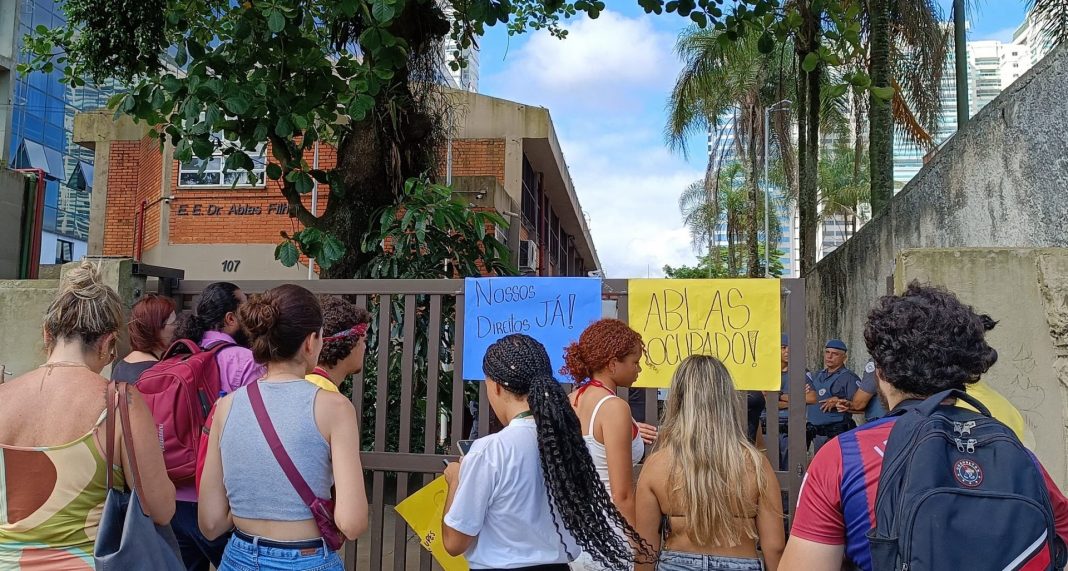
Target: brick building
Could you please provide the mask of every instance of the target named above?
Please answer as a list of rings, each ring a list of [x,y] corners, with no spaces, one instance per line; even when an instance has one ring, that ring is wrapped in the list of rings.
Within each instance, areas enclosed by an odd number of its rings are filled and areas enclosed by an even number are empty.
[[[276,180],[249,186],[245,173],[224,171],[221,157],[211,159],[201,173],[201,162],[181,163],[175,160],[169,142],[160,153],[157,141],[147,136],[145,128],[124,118],[115,121],[110,112],[102,111],[75,116],[75,141],[95,152],[95,184],[92,195],[88,255],[139,257],[149,264],[185,269],[187,279],[304,279],[310,275],[306,264],[287,269],[274,260],[273,252],[283,230],[292,233],[302,227],[290,216]],[[600,264],[547,109],[527,106],[474,93],[456,91],[449,94],[454,100],[454,135],[442,157],[441,174],[452,181],[454,189],[477,207],[494,209],[512,222],[510,230],[498,229],[498,237],[508,244],[523,273],[531,275],[585,275],[600,270]],[[336,164],[336,150],[323,143],[306,152],[307,163],[326,169]],[[305,204],[317,212],[325,210],[328,188],[321,186],[305,197]],[[256,162],[261,173],[266,163]]]

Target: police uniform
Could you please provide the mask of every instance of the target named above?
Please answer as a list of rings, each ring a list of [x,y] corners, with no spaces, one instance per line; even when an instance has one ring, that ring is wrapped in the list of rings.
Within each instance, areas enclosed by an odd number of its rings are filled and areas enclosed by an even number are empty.
[[[869,360],[865,366],[863,377],[857,382],[856,389],[861,390],[873,395],[864,412],[865,422],[870,422],[884,416],[887,412],[877,391],[877,380],[875,374],[875,365],[873,361]],[[852,401],[856,391],[855,389],[850,397]]]
[[[815,439],[817,451],[827,440],[856,427],[849,412],[839,412],[835,409],[825,413],[821,408],[821,403],[831,398],[849,399],[862,380],[854,373],[844,366],[833,372],[823,369],[810,380],[809,385],[817,397],[817,403],[808,405],[807,416],[807,440],[810,445]],[[845,351],[843,342],[837,341],[834,347],[830,341],[827,347]]]

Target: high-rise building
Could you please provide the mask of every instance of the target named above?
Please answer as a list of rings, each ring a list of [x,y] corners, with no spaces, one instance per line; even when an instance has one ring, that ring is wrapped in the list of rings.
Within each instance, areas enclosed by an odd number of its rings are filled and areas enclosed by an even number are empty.
[[[781,253],[780,261],[783,266],[783,277],[794,277],[798,275],[798,267],[796,257],[796,241],[792,223],[794,216],[792,207],[784,204],[782,190],[776,186],[768,185],[771,216],[768,221],[773,229],[777,224],[778,232],[778,242],[769,244],[772,253],[777,250]],[[716,125],[708,131],[708,157],[713,169],[721,169],[725,166],[738,160],[735,129],[737,110],[729,110],[720,116]],[[728,243],[725,215],[717,226],[714,238],[716,246],[726,247]],[[765,244],[765,233],[761,224],[758,233],[761,244]],[[762,180],[761,189],[765,188]]]
[[[15,64],[28,61],[28,55],[22,53],[23,38],[39,26],[53,28],[66,25],[61,3],[41,0],[5,1],[0,9],[0,152],[8,164],[17,169],[38,169],[44,173],[45,183],[44,218],[40,263],[51,264],[77,260],[86,254],[89,223],[89,205],[93,182],[93,154],[73,143],[72,135],[75,112],[104,108],[114,89],[89,86],[72,88],[60,82],[63,70],[18,74]]]
[[[457,42],[447,37],[442,45],[442,64],[443,74],[442,83],[454,88],[472,92],[478,92],[479,72],[479,49],[474,47],[461,50],[461,54],[467,65],[453,70],[451,65],[455,60],[455,53],[457,49]],[[439,4],[447,19],[451,22],[455,14],[455,10],[449,0],[439,0]]]
[[[1023,51],[1021,55],[1028,68],[1043,59],[1054,47],[1053,39],[1042,30],[1042,22],[1032,9],[1028,13],[1025,19],[1015,31],[1013,37],[1012,44],[1020,47]]]
[[[1041,29],[1041,24],[1031,10],[1016,30],[1012,42],[1008,43],[992,40],[974,41],[968,42],[969,84],[969,113],[973,116],[1046,55],[1053,47],[1052,40]],[[957,115],[955,57],[952,35],[950,35],[941,91],[942,113],[937,131],[933,135],[936,147],[945,142],[957,130]],[[923,165],[926,152],[905,140],[898,131],[895,136],[894,163],[895,190],[899,190],[919,172]]]

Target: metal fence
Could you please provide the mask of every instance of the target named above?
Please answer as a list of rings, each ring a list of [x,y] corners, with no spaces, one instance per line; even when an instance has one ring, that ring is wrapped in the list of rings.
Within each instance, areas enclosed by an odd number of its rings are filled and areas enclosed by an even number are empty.
[[[348,569],[437,569],[429,553],[419,547],[418,538],[411,537],[405,522],[394,514],[391,507],[439,475],[453,443],[466,437],[463,419],[469,415],[465,394],[474,396],[477,384],[477,426],[479,435],[489,434],[491,414],[484,383],[467,383],[463,380],[464,304],[463,280],[314,280],[299,283],[314,293],[351,296],[359,307],[389,309],[377,312],[376,334],[371,339],[376,360],[367,366],[375,375],[373,392],[365,393],[363,372],[354,379],[353,403],[361,420],[361,436],[371,430],[373,439],[363,438],[362,464],[365,470],[370,508],[370,530],[357,542],[349,542],[342,551]],[[789,370],[790,397],[789,418],[789,470],[776,473],[792,514],[807,461],[804,397],[805,295],[803,279],[782,279],[784,331],[789,334],[791,354],[796,356]],[[656,389],[620,390],[649,424],[656,424],[659,412]],[[778,467],[777,392],[767,392],[767,454],[773,466]],[[627,280],[604,280],[603,299],[616,301],[618,318],[627,321]],[[189,308],[209,281],[182,281],[176,291],[180,307]],[[243,281],[238,284],[246,293],[259,293],[288,281]],[[399,370],[391,365],[391,355],[395,360],[399,351]],[[417,358],[426,365],[417,376]],[[387,428],[396,429],[395,437]]]

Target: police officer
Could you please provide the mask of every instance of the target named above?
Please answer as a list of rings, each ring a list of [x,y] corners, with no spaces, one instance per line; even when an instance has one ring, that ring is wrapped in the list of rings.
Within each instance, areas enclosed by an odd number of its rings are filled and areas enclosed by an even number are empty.
[[[788,463],[788,427],[789,389],[788,376],[789,350],[789,337],[784,333],[781,337],[781,385],[778,394],[778,408],[780,470],[785,470]],[[812,374],[806,370],[806,382],[811,382]]]
[[[881,398],[877,393],[877,383],[875,375],[875,364],[870,358],[865,367],[863,377],[857,382],[856,387],[849,401],[839,401],[836,409],[840,412],[847,412],[851,414],[863,414],[865,422],[870,422],[884,416],[887,412]]]
[[[856,391],[861,379],[845,366],[848,348],[842,340],[832,339],[826,342],[823,356],[825,368],[814,376],[806,388],[807,416],[807,431],[806,438],[810,446],[814,440],[816,451],[828,440],[855,427],[853,420],[848,410],[851,395]],[[846,410],[839,411],[839,403],[845,404]]]

